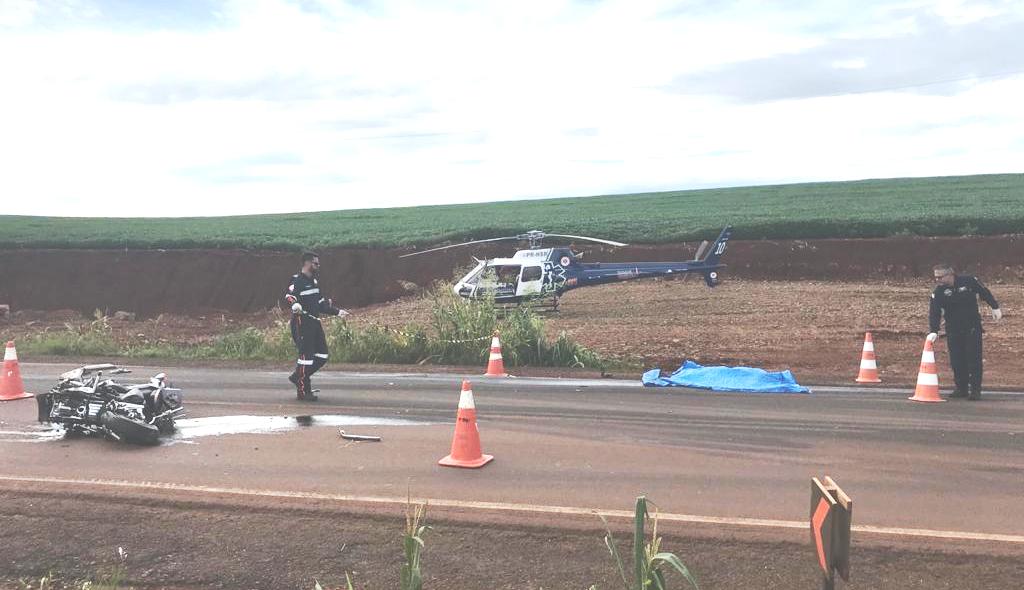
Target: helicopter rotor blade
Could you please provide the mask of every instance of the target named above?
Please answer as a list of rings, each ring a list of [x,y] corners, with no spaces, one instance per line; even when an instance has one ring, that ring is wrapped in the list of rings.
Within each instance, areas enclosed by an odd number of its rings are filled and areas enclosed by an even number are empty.
[[[627,246],[629,244],[614,241],[590,237],[561,234],[556,234],[550,233],[545,235],[549,237],[560,237],[578,239],[591,241],[619,247]]]
[[[399,256],[399,258],[409,257],[458,247],[482,243],[506,240],[513,240],[518,238],[514,236],[509,237],[491,238],[492,239],[477,240],[456,244],[449,245],[430,249],[415,252]]]

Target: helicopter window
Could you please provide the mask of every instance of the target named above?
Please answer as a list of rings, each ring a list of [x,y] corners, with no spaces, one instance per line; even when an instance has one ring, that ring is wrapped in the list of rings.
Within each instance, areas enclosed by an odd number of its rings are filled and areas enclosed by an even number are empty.
[[[539,266],[528,266],[523,269],[522,276],[521,280],[525,282],[532,281],[536,281],[542,279],[542,268]]]
[[[489,266],[482,272],[480,283],[482,285],[514,285],[518,283],[520,269],[520,265],[497,265],[495,266]]]
[[[504,266],[494,266],[498,281],[504,283],[515,282],[519,276],[520,266],[506,265]]]

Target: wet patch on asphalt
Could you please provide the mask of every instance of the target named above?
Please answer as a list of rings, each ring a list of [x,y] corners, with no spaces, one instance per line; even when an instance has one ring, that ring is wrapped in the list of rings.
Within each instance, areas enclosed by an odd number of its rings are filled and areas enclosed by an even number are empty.
[[[173,435],[167,438],[168,442],[185,441],[203,437],[236,434],[263,434],[289,431],[307,427],[372,426],[422,426],[430,423],[403,419],[341,415],[262,416],[250,415],[220,416],[178,420],[176,424],[177,430]]]
[[[65,434],[64,430],[58,426],[45,424],[46,425],[32,425],[20,430],[11,430],[0,428],[0,442],[25,442],[29,443],[62,440]]]
[[[160,438],[163,444],[173,444],[177,442],[192,442],[197,438],[242,434],[272,434],[310,427],[385,426],[423,426],[431,423],[404,419],[327,414],[325,415],[269,416],[250,415],[218,416],[177,420],[175,433]],[[67,432],[62,426],[48,425],[30,425],[20,429],[10,429],[5,426],[0,428],[0,443],[13,442],[26,443],[64,440]]]

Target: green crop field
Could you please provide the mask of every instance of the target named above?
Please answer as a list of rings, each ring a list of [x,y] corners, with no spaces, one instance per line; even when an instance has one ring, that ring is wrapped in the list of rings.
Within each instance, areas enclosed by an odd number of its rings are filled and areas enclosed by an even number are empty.
[[[112,219],[0,216],[0,246],[11,248],[217,248],[286,249],[339,246],[423,246],[454,240],[502,236],[537,229],[549,232],[587,235],[635,243],[660,243],[712,237],[726,224],[735,225],[737,239],[964,235],[1018,233],[1024,230],[1024,174],[989,175],[796,184],[457,205],[204,218]]]

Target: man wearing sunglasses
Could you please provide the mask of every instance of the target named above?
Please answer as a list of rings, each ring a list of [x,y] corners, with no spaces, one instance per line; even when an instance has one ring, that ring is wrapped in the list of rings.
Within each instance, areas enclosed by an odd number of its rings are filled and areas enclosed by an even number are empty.
[[[954,375],[955,389],[950,398],[966,398],[970,400],[979,400],[981,395],[982,372],[982,328],[977,299],[979,295],[990,307],[993,320],[998,322],[1003,315],[998,303],[990,291],[973,276],[957,276],[950,264],[940,264],[932,268],[937,285],[931,296],[929,315],[930,332],[927,337],[929,343],[936,340],[941,321],[944,316],[951,367]]]
[[[334,307],[331,301],[321,294],[318,280],[320,264],[318,255],[313,252],[305,252],[302,257],[302,265],[300,273],[293,275],[285,296],[286,301],[291,304],[292,316],[290,323],[291,335],[298,351],[298,357],[295,370],[289,377],[289,381],[296,387],[297,399],[307,401],[318,401],[316,390],[312,389],[310,377],[328,361],[328,351],[325,334],[319,318],[321,314],[336,316],[348,315],[348,312]]]

